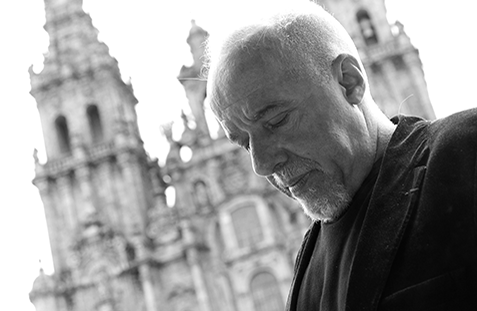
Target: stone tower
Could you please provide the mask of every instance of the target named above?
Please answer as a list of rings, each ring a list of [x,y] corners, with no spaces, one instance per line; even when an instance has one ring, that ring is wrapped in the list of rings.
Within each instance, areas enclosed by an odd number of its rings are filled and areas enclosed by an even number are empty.
[[[98,41],[97,30],[93,27],[91,17],[82,10],[82,0],[45,0],[46,20],[45,28],[50,38],[48,52],[45,56],[43,69],[38,75],[30,69],[31,93],[36,100],[43,131],[47,161],[41,165],[36,158],[36,175],[33,182],[39,190],[44,206],[52,253],[55,275],[49,276],[41,272],[33,287],[30,298],[38,311],[144,310],[151,311],[156,310],[156,300],[151,262],[147,260],[152,239],[149,232],[154,225],[148,216],[163,205],[163,188],[158,165],[147,157],[139,134],[135,109],[136,99],[130,84],[123,82],[116,60],[110,56],[106,45]]]
[[[391,26],[387,20],[385,2],[384,0],[345,0],[341,1],[325,0],[315,0],[338,19],[350,34],[357,47],[366,70],[371,86],[371,92],[375,100],[385,114],[390,117],[400,113],[420,116],[430,120],[435,119],[435,114],[430,101],[421,61],[418,50],[413,46],[404,30],[403,25],[398,22]]]

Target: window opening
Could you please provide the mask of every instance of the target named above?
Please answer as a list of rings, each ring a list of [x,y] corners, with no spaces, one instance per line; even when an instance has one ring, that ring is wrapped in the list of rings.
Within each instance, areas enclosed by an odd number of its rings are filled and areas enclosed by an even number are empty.
[[[55,127],[56,129],[59,148],[60,153],[64,154],[66,153],[70,153],[71,151],[70,139],[68,127],[66,118],[61,115],[56,118],[55,123]]]
[[[91,138],[93,143],[97,143],[103,140],[103,131],[100,117],[98,107],[95,105],[89,105],[87,108],[87,114],[90,131]]]
[[[262,241],[264,237],[262,229],[257,212],[256,207],[252,205],[241,207],[234,211],[231,216],[238,245],[240,248],[253,246],[257,244]]]
[[[266,272],[261,272],[254,277],[251,282],[251,289],[254,307],[255,311],[280,311],[285,309],[276,278],[270,273]]]
[[[358,11],[356,17],[360,27],[362,35],[365,41],[366,45],[372,45],[378,43],[377,33],[376,32],[373,24],[369,15],[367,11],[362,9],[363,10]]]

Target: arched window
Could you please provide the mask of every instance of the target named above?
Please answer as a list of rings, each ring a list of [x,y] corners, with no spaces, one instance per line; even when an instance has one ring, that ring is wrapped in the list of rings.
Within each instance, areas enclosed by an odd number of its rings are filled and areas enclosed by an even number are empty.
[[[65,153],[69,153],[71,152],[70,139],[68,127],[66,118],[61,115],[57,117],[55,121],[55,125],[59,147],[59,152],[65,154]]]
[[[376,32],[373,24],[369,15],[367,11],[363,9],[362,9],[357,12],[356,17],[360,27],[362,35],[365,41],[366,45],[370,45],[378,43],[378,40]]]
[[[264,236],[256,208],[254,205],[246,205],[235,210],[231,215],[232,217],[232,221],[238,245],[241,248],[255,245],[263,240]]]
[[[254,311],[280,311],[285,309],[276,278],[270,273],[266,272],[262,272],[256,275],[255,275],[251,282],[251,289],[254,307]]]
[[[403,70],[407,67],[406,66],[405,62],[401,55],[399,55],[392,58],[392,62],[396,70]]]
[[[87,114],[90,131],[92,142],[95,143],[99,142],[103,140],[103,133],[101,121],[98,109],[96,105],[89,105],[87,108]]]

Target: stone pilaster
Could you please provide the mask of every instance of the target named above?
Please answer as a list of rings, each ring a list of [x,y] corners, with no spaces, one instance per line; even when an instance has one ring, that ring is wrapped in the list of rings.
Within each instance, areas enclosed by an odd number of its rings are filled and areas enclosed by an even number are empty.
[[[82,198],[82,206],[79,212],[79,218],[81,222],[87,222],[90,217],[94,215],[96,211],[93,202],[93,188],[91,183],[90,168],[86,165],[82,165],[76,169],[75,174],[76,177],[81,190]]]
[[[61,175],[56,180],[59,198],[61,200],[65,216],[65,220],[67,221],[67,226],[69,230],[75,230],[77,215],[75,215],[75,205],[73,191],[70,178],[68,175]]]

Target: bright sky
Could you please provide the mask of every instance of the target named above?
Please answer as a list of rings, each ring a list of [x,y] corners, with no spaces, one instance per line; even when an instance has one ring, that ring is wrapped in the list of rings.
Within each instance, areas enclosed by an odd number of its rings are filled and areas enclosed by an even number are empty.
[[[0,20],[0,98],[2,111],[0,121],[1,149],[0,158],[0,244],[2,251],[0,258],[0,310],[35,311],[28,298],[33,281],[38,274],[40,258],[46,272],[51,273],[52,269],[42,203],[36,189],[30,182],[34,178],[32,153],[34,148],[43,149],[42,135],[35,100],[29,94],[29,84],[28,67],[33,63],[37,71],[42,68],[43,54],[47,50],[48,38],[44,29],[44,5],[42,0],[3,1]],[[249,16],[259,5],[278,2],[275,0],[202,0],[163,1],[145,0],[84,0],[84,9],[92,15],[94,25],[100,30],[100,39],[109,46],[111,54],[118,59],[123,76],[131,78],[139,103],[137,107],[140,128],[146,148],[151,155],[161,157],[162,141],[159,130],[159,124],[178,117],[181,109],[187,105],[184,90],[176,79],[182,64],[190,64],[191,58],[186,41],[192,19],[212,34],[235,20]],[[474,14],[477,5],[473,1],[461,0],[448,1],[440,0],[387,0],[390,20],[399,19],[404,25],[413,42],[420,50],[430,94],[437,116],[442,117],[457,111],[477,106],[477,102],[471,90],[476,87],[477,60],[476,27]]]

